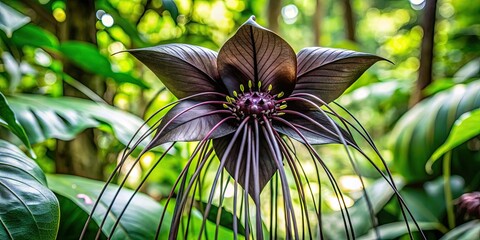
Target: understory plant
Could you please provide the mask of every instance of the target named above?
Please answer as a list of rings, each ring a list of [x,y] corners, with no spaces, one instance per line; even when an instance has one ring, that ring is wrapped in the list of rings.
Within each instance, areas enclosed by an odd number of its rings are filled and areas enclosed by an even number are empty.
[[[374,206],[366,193],[363,178],[358,167],[358,156],[369,163],[386,182],[393,191],[400,207],[409,235],[413,239],[412,228],[422,233],[418,225],[399,193],[393,178],[384,160],[366,131],[350,113],[338,105],[334,107],[329,105],[350,86],[372,65],[383,58],[370,54],[346,50],[316,47],[305,48],[296,54],[286,41],[271,31],[258,25],[253,16],[242,25],[217,53],[205,48],[184,44],[170,44],[127,51],[152,70],[178,100],[157,111],[154,115],[163,115],[162,119],[151,123],[151,129],[129,145],[104,188],[111,184],[125,166],[128,159],[135,157],[104,215],[103,222],[99,223],[98,237],[111,208],[118,207],[116,198],[134,168],[146,152],[161,145],[166,150],[145,175],[130,199],[137,193],[155,168],[161,168],[162,162],[175,145],[181,142],[197,142],[164,203],[166,208],[153,225],[157,225],[157,238],[162,228],[169,228],[169,239],[201,238],[209,231],[214,231],[217,239],[220,227],[232,228],[232,239],[323,239],[329,236],[322,207],[322,189],[317,189],[322,178],[326,178],[338,202],[343,221],[335,223],[343,226],[345,239],[356,239],[355,225],[335,176],[330,170],[318,145],[335,144],[342,146],[344,158],[348,160],[363,186],[365,207],[369,212],[369,218],[361,221],[369,221],[374,229],[377,225]],[[374,156],[370,156],[359,146],[358,141],[365,142]],[[117,229],[122,213],[110,230],[110,238]],[[90,216],[94,213],[102,197],[102,190]],[[140,143],[153,135],[145,147],[140,147]],[[85,233],[92,217],[88,217],[81,239]],[[213,228],[208,228],[207,219],[215,223]],[[228,213],[231,221],[220,221]],[[200,214],[202,221],[193,221]],[[375,231],[376,238],[381,238],[380,233]],[[378,166],[372,159],[380,159]],[[196,236],[189,235],[195,228]],[[139,147],[142,153],[134,154]],[[122,212],[128,207],[128,200]]]

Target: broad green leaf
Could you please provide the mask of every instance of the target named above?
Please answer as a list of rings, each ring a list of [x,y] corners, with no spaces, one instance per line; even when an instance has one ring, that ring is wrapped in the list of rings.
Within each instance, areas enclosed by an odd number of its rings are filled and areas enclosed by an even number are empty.
[[[7,37],[11,37],[13,32],[17,29],[30,22],[30,18],[18,12],[12,8],[8,6],[2,2],[0,2],[0,30],[4,31],[7,36]]]
[[[205,222],[205,229],[203,229],[201,238],[199,239],[234,239],[234,233],[231,228],[223,225],[217,226],[216,224],[216,220],[213,221],[212,222],[208,216]],[[187,239],[198,239],[201,231],[201,226],[204,220],[204,214],[194,206],[190,213],[190,217],[186,214],[182,217],[183,225],[185,227],[190,220]],[[175,200],[171,200],[166,211],[173,214],[176,202]],[[238,222],[239,232],[236,237],[240,240],[245,239],[244,235],[240,234],[240,228],[242,228],[243,220],[242,222]],[[185,239],[182,230],[180,226],[178,234],[177,239]],[[164,221],[164,226],[170,221]],[[218,234],[217,238],[215,236],[218,229]],[[215,211],[214,207],[211,211]],[[269,234],[265,234],[266,230],[264,232],[265,236]],[[162,229],[164,228],[162,225]]]
[[[57,49],[59,46],[59,42],[56,36],[49,32],[37,26],[32,24],[28,24],[20,28],[12,34],[12,41],[16,44],[21,46],[28,45],[36,47],[44,47],[53,49]]]
[[[370,210],[369,211],[365,197],[363,197],[356,201],[354,205],[348,209],[351,219],[354,231],[357,237],[364,234],[372,227]],[[383,179],[379,179],[370,186],[366,190],[373,208],[373,212],[376,214],[385,206],[394,195],[394,192],[390,185]],[[325,216],[325,220],[323,224],[324,233],[331,239],[342,239],[346,238],[345,233],[345,227],[343,224],[343,218],[341,212],[338,211]],[[395,180],[398,191],[404,186],[404,182]]]
[[[30,159],[15,146],[0,139],[0,239],[27,239],[34,240],[55,239],[57,232],[59,220],[59,204],[54,194],[47,188],[45,176],[39,166],[31,159]]]
[[[480,236],[480,220],[472,220],[453,229],[444,235],[440,240],[463,240],[478,239],[478,236]]]
[[[20,65],[10,52],[6,51],[2,53],[2,58],[4,66],[5,71],[8,73],[9,77],[9,90],[10,92],[14,92],[17,87],[20,83],[22,75],[21,68],[20,70]]]
[[[470,61],[458,70],[454,75],[454,79],[456,83],[461,83],[466,81],[466,80],[480,76],[480,58],[476,58]]]
[[[47,177],[50,187],[57,195],[62,197],[60,210],[74,213],[70,218],[77,217],[76,221],[70,219],[60,227],[59,238],[70,237],[75,237],[78,239],[84,223],[80,221],[85,219],[85,214],[89,214],[92,210],[94,204],[98,199],[101,190],[105,183],[98,181],[70,175],[49,174]],[[136,193],[120,220],[111,239],[154,239],[158,222],[163,211],[164,207],[154,200],[143,193]],[[133,193],[133,190],[122,189],[105,221],[102,231],[105,236],[109,236],[114,225]],[[89,236],[94,236],[98,227],[101,223],[111,202],[113,199],[118,188],[117,185],[112,184],[106,189],[91,219],[96,223],[88,229],[95,231],[86,233]],[[160,239],[165,239],[168,234],[168,227],[162,227],[160,234]],[[171,222],[170,217],[167,213],[165,223]],[[78,211],[84,211],[83,215]],[[76,222],[77,226],[73,223]]]
[[[432,155],[428,162],[427,161],[427,166],[431,166],[438,159],[447,152],[462,144],[466,142],[472,138],[480,135],[480,109],[477,109],[470,112],[466,112],[459,117],[455,123],[447,139],[444,144],[439,147]]]
[[[104,75],[108,75],[111,71],[111,65],[108,59],[103,55],[99,51],[95,45],[89,43],[76,41],[68,41],[62,43],[59,49],[65,57],[83,69],[96,74]]]
[[[401,190],[401,194],[407,205],[411,211],[414,217],[417,221],[428,222],[441,222],[445,215],[446,211],[444,192],[444,180],[442,176],[432,181],[425,182],[423,188],[415,187],[406,187]],[[451,176],[450,181],[450,185],[452,189],[453,198],[459,197],[464,191],[464,180],[459,176]]]
[[[2,125],[6,127],[12,131],[24,144],[28,149],[31,149],[30,142],[23,127],[22,126],[18,121],[8,102],[4,95],[0,92],[0,125]]]
[[[207,218],[210,222],[216,224],[219,211],[221,210],[220,215],[219,225],[224,227],[233,231],[233,221],[234,217],[233,214],[226,209],[224,208],[221,209],[217,206],[212,204],[209,212]],[[237,217],[238,229],[238,234],[242,235],[243,237],[245,234],[245,229],[241,223],[243,222]],[[207,206],[207,203],[203,202],[198,202],[197,200],[197,205],[205,207]],[[198,209],[202,214],[203,216],[204,212],[201,207],[197,207]]]
[[[408,230],[406,226],[406,223],[402,221],[403,222],[396,222],[383,225],[376,227],[380,235],[380,239],[396,239],[405,235],[408,235]],[[418,222],[420,228],[425,231],[428,230],[443,230],[444,227],[438,222]],[[377,237],[374,230],[372,228],[367,234],[362,236],[357,239],[359,240],[367,240],[376,239]],[[413,222],[409,222],[411,232],[416,232],[419,230],[415,226]]]
[[[112,67],[107,57],[101,54],[95,45],[83,42],[73,41],[62,42],[59,49],[65,57],[81,68],[89,72],[107,77],[112,79],[119,83],[131,83],[136,85],[142,88],[149,88],[144,82],[125,73],[120,73],[112,71]]]
[[[115,108],[111,106],[82,99],[67,97],[54,98],[40,95],[22,95],[18,94],[9,98],[10,106],[16,114],[19,121],[24,127],[29,139],[33,143],[42,142],[50,138],[55,138],[63,140],[71,140],[78,134],[88,128],[100,127],[113,132],[119,141],[125,145],[129,143],[130,140],[138,129],[142,126],[143,120],[134,115]],[[137,137],[146,132],[149,128],[143,127]]]
[[[390,136],[393,144],[394,168],[409,182],[416,182],[428,180],[440,175],[439,166],[435,165],[434,171],[435,175],[428,174],[425,170],[425,166],[428,160],[432,155],[447,139],[449,133],[453,127],[455,122],[462,114],[480,108],[480,81],[476,81],[465,85],[458,85],[452,88],[434,95],[424,100],[404,114],[394,127]],[[458,174],[465,178],[466,181],[473,181],[474,176],[477,172],[480,155],[479,151],[471,151],[465,143],[452,150],[452,174]]]

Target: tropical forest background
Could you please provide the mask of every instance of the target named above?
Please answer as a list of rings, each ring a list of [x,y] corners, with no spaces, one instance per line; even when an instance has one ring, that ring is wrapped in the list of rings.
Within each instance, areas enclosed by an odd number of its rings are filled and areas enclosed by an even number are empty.
[[[123,150],[142,123],[163,106],[175,100],[153,73],[124,50],[170,43],[185,43],[199,45],[217,51],[244,21],[254,14],[258,23],[278,33],[298,52],[302,48],[312,46],[340,48],[376,54],[391,61],[378,62],[336,101],[350,111],[371,135],[396,178],[402,195],[428,239],[475,239],[480,233],[480,195],[470,195],[480,189],[480,2],[451,0],[257,0],[224,0],[1,0],[0,6],[0,141],[0,239],[77,239],[100,190],[120,158]],[[156,224],[164,200],[187,160],[193,144],[179,144],[167,157],[161,168],[155,170],[140,189],[142,198],[130,204],[121,228],[114,236],[119,239],[144,239],[155,235],[155,230],[148,227]],[[357,237],[372,239],[373,233],[368,211],[362,204],[361,184],[343,155],[337,153],[341,146],[325,146],[318,148],[346,195],[346,204],[351,208]],[[368,164],[361,162],[360,168],[372,200],[380,231],[386,240],[409,238],[397,203],[390,188]],[[134,189],[162,153],[162,149],[144,154],[139,165],[132,166],[128,160],[122,174],[133,168],[126,185]],[[322,210],[330,222],[341,222],[338,201],[326,182],[316,182],[324,197]],[[461,195],[466,193],[477,202],[476,214],[460,208]],[[231,215],[222,213],[222,234],[231,239]],[[328,235],[332,240],[344,233],[341,225],[330,227]],[[89,228],[95,234],[102,216],[94,216]],[[113,223],[119,210],[114,208],[106,223]],[[104,224],[100,238],[108,236],[110,224]],[[209,220],[215,226],[215,213]]]

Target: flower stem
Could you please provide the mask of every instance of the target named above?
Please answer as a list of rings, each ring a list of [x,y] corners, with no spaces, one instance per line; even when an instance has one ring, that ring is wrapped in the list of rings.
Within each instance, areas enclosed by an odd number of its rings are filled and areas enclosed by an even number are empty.
[[[444,185],[444,192],[446,208],[447,212],[448,224],[449,228],[452,229],[455,227],[455,219],[453,207],[453,202],[452,197],[450,177],[451,175],[450,169],[451,161],[451,151],[448,151],[444,157],[443,165]]]

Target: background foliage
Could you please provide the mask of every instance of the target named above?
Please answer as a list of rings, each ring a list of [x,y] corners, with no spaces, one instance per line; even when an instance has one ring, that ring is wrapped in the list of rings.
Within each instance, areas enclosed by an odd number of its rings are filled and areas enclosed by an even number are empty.
[[[23,238],[25,234],[43,239],[76,239],[89,212],[103,184],[91,179],[105,180],[116,165],[118,156],[145,120],[161,107],[174,100],[154,75],[124,50],[174,42],[194,44],[217,50],[250,15],[256,15],[259,23],[270,28],[286,39],[297,51],[304,47],[317,45],[349,49],[377,54],[392,61],[395,65],[380,63],[366,73],[337,101],[351,111],[372,136],[402,187],[401,193],[430,239],[469,239],[480,232],[479,221],[467,219],[456,213],[455,201],[462,193],[480,191],[480,116],[478,110],[480,103],[480,4],[467,1],[439,0],[363,1],[295,0],[271,1],[229,0],[224,1],[162,0],[5,0],[0,3],[0,126],[0,213],[0,239]],[[165,159],[163,168],[169,171],[155,170],[127,211],[115,238],[145,239],[154,235],[148,227],[163,210],[162,202],[182,168],[191,149],[189,144],[184,144]],[[361,171],[367,178],[368,192],[372,194],[381,235],[386,238],[402,238],[406,232],[399,210],[386,183],[376,180],[380,176],[362,166]],[[347,192],[354,220],[368,219],[368,212],[360,206],[362,199],[358,180],[345,160],[336,155],[335,146],[318,149],[328,156],[327,164],[338,177],[343,191]],[[327,183],[318,182],[326,199],[323,208],[331,222],[341,221],[337,202]],[[136,186],[162,149],[142,156],[140,165],[135,167],[126,185]],[[101,238],[105,238],[113,226],[110,218],[103,225],[100,218],[94,216],[88,232],[92,238],[102,224]],[[355,233],[366,239],[374,235],[370,225],[358,224]],[[233,216],[227,212],[222,214],[222,236],[230,236],[229,222]],[[342,234],[342,226],[333,225],[328,235],[333,240]],[[113,216],[120,214],[121,209],[113,209]],[[430,42],[433,58],[426,50]],[[427,33],[435,26],[432,37]],[[208,219],[214,224],[216,215]]]

